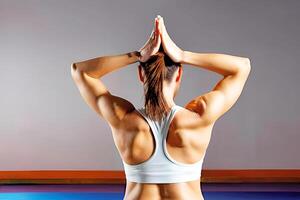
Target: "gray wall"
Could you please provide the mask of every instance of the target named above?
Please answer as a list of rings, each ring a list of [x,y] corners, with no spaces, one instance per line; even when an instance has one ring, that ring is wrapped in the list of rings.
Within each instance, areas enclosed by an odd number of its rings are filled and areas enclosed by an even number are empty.
[[[152,29],[154,17],[158,14],[163,16],[170,35],[182,49],[199,52],[216,52],[249,57],[252,62],[252,71],[238,102],[216,123],[204,163],[204,169],[229,169],[272,168],[287,169],[300,167],[299,150],[300,135],[299,80],[300,69],[298,60],[300,56],[299,1],[260,0],[252,1],[228,0],[224,1],[210,0],[180,0],[142,1],[136,0],[126,1],[120,0],[94,1],[63,1],[59,0],[37,1],[32,0],[22,1],[0,0],[0,61],[1,65],[0,80],[0,170],[76,169],[108,169],[117,170],[122,169],[122,164],[114,144],[108,124],[85,104],[71,78],[70,71],[70,63],[104,55],[124,53],[139,49],[148,38]],[[111,92],[129,100],[137,107],[143,106],[142,87],[137,78],[137,64],[133,64],[105,76],[102,79]],[[212,89],[221,76],[212,72],[186,65],[184,69],[181,88],[176,99],[176,104],[183,105],[193,98]]]

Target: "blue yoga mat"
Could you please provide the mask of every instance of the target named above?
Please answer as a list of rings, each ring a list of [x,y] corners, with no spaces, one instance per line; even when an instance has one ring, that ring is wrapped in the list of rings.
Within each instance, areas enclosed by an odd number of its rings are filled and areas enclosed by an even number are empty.
[[[110,193],[104,192],[106,193],[98,192],[18,192],[14,193],[0,193],[0,200],[122,200],[125,195],[122,193]],[[265,200],[300,200],[300,192],[203,192],[205,200]]]

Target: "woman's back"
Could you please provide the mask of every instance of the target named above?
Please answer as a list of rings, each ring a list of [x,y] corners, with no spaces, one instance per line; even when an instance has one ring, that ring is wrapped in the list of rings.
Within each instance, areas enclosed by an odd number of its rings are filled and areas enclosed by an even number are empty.
[[[156,128],[161,123],[154,124],[145,114],[142,110],[135,110],[127,114],[122,123],[120,130],[113,130],[113,135],[116,145],[124,164],[127,180],[126,193],[124,199],[198,199],[203,199],[200,186],[200,179],[197,174],[202,168],[202,164],[211,135],[212,125],[204,126],[201,122],[200,116],[196,113],[180,106],[176,105],[171,108],[168,116],[162,122],[161,127]],[[179,163],[178,167],[170,162],[164,161],[168,159],[172,159],[175,163]],[[166,141],[165,145],[160,146],[159,141]],[[159,138],[159,129],[162,128],[161,133],[163,138]],[[162,150],[166,153],[164,160]],[[186,165],[189,167],[181,166],[180,164]],[[134,181],[128,180],[133,179]]]

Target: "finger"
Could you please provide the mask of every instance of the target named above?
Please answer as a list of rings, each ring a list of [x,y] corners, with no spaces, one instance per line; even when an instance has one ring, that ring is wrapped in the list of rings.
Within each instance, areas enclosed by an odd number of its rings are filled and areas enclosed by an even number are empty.
[[[156,42],[156,46],[160,46],[161,42],[161,40],[160,36],[158,36]]]
[[[154,29],[155,36],[156,38],[159,32],[159,25],[158,20],[159,19],[155,18],[155,22]]]
[[[157,30],[156,37],[155,38],[155,42],[157,42],[161,40],[160,30]]]
[[[152,31],[150,39],[153,40],[155,39],[155,35],[154,31]]]
[[[162,21],[163,23],[163,17],[159,15],[158,14],[158,19]]]
[[[162,34],[163,30],[163,23],[162,18],[159,14],[157,18],[158,18],[158,19],[159,34]]]
[[[163,17],[159,16],[159,19],[161,26],[164,26],[164,21]]]
[[[153,41],[154,44],[157,44],[159,41],[159,35],[156,35],[155,39]]]
[[[155,31],[157,32],[155,32],[157,36],[159,33],[159,21],[156,17],[155,22]]]
[[[155,46],[160,46],[162,42],[162,39],[160,35],[158,35],[157,40],[155,42]]]
[[[156,29],[157,17],[156,19],[155,17],[154,23],[153,30],[157,30]]]
[[[155,31],[152,32],[151,40],[154,41],[156,37],[155,36]]]

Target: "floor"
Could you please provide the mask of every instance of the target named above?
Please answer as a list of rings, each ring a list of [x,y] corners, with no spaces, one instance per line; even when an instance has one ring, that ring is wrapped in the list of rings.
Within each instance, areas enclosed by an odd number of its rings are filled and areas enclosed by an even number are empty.
[[[105,185],[90,185],[86,184],[84,185],[0,185],[0,200],[122,200],[124,193],[125,186],[117,184]],[[300,200],[300,183],[296,184],[278,184],[280,183],[272,184],[244,184],[233,183],[231,184],[211,184],[207,183],[201,185],[202,190],[205,200],[223,200],[227,199],[234,200],[270,200],[268,199],[277,200]]]

